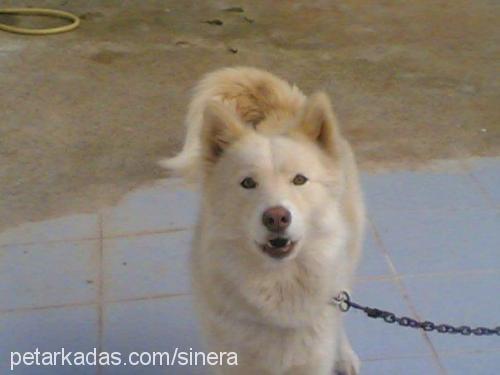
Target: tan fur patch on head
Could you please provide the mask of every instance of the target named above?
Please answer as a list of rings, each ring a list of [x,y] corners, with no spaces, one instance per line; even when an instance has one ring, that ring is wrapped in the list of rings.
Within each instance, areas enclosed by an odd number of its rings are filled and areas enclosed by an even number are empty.
[[[233,91],[221,97],[222,101],[232,107],[243,122],[250,125],[256,129],[261,128],[261,124],[265,122],[267,123],[263,128],[269,128],[270,119],[279,120],[290,118],[298,114],[299,110],[299,106],[288,102],[278,95],[271,82],[267,82],[265,79],[250,86],[240,85]]]

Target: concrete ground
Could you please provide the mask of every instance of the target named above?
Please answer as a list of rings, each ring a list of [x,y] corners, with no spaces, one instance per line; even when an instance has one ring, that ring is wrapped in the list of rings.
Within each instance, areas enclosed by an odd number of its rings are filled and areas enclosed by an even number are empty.
[[[82,26],[74,32],[51,37],[27,37],[0,32],[0,307],[0,373],[4,373],[9,351],[57,350],[63,347],[78,350],[140,351],[199,348],[196,322],[192,313],[186,259],[196,208],[196,197],[175,180],[166,178],[154,161],[179,151],[184,136],[183,120],[191,87],[205,73],[225,65],[250,65],[269,69],[301,87],[307,94],[320,88],[330,94],[345,133],[354,146],[362,168],[371,224],[354,295],[357,301],[411,316],[457,324],[498,325],[499,246],[500,178],[500,126],[498,65],[500,34],[497,23],[500,10],[497,1],[351,1],[347,2],[307,1],[256,2],[136,1],[45,1],[4,1],[1,6],[37,5],[63,9],[82,15]],[[395,327],[348,312],[348,328],[366,374],[496,374],[500,362],[500,346],[497,338],[446,337]],[[78,368],[84,374],[157,373],[161,368]],[[24,368],[16,373],[73,373],[75,368]],[[0,22],[34,25],[54,22],[3,17]],[[177,368],[168,373],[205,373],[205,369]],[[204,22],[222,20],[222,26]]]
[[[132,188],[162,176],[154,161],[179,151],[184,132],[182,123],[189,97],[189,90],[204,73],[224,66],[249,65],[268,69],[295,83],[307,93],[321,88],[331,95],[345,133],[354,145],[362,167],[370,170],[391,167],[418,167],[436,160],[498,155],[500,148],[500,126],[498,65],[500,38],[498,29],[499,5],[494,1],[444,1],[428,0],[397,2],[360,0],[345,2],[321,1],[261,1],[82,1],[74,0],[2,1],[5,6],[36,5],[64,9],[82,16],[82,26],[74,32],[50,37],[31,37],[0,33],[0,197],[0,228],[71,213],[88,212],[113,203]],[[41,21],[2,17],[2,22],[35,24]],[[233,6],[240,6],[244,12],[224,11]],[[221,20],[223,25],[212,25],[204,21]]]

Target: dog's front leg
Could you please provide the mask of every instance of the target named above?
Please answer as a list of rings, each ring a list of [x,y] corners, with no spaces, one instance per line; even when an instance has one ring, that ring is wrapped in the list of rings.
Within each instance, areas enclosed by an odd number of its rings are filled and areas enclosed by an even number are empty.
[[[261,368],[250,364],[241,363],[236,366],[230,366],[218,367],[213,369],[213,373],[216,375],[253,375],[257,374],[268,375],[273,375],[272,373],[268,372]]]
[[[334,373],[336,375],[355,375],[359,374],[360,366],[360,361],[357,355],[352,348],[350,343],[348,339],[343,326],[341,324],[339,334],[339,344],[338,349],[337,358],[335,362]]]
[[[327,360],[323,361],[320,360],[316,361],[312,361],[300,366],[296,366],[287,371],[285,375],[331,375],[333,366],[331,360]]]

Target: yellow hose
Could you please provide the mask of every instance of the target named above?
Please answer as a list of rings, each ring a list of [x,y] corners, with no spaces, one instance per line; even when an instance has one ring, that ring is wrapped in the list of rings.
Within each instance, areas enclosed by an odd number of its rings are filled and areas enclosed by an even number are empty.
[[[12,8],[8,9],[0,9],[0,14],[17,15],[32,15],[45,16],[65,19],[71,21],[70,24],[58,27],[43,29],[34,29],[17,27],[0,23],[0,30],[19,34],[32,35],[45,35],[61,33],[73,30],[79,26],[80,22],[79,17],[67,12],[58,10],[35,8]]]

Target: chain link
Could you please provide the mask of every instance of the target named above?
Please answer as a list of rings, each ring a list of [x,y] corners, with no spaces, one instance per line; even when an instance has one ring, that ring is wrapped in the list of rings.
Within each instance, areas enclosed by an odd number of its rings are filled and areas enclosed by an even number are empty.
[[[376,319],[378,318],[382,319],[387,323],[392,324],[396,323],[401,326],[410,328],[421,329],[427,332],[436,331],[439,333],[458,334],[466,336],[488,336],[495,335],[500,336],[500,326],[493,328],[480,327],[474,328],[467,326],[461,326],[457,327],[446,324],[437,324],[430,321],[425,321],[421,322],[406,316],[399,317],[390,312],[357,304],[351,300],[350,296],[346,291],[342,291],[338,296],[333,298],[330,303],[338,307],[342,312],[346,312],[351,308],[363,311],[368,317]]]

